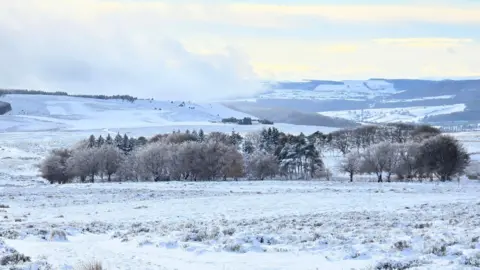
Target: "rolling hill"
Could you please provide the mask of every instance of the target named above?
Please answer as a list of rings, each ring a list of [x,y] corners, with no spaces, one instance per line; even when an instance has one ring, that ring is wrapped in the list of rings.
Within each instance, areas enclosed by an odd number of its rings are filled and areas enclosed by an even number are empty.
[[[298,111],[304,113],[319,113],[325,116],[341,117],[348,120],[360,121],[364,120],[378,122],[400,121],[411,122],[437,123],[467,121],[480,122],[480,80],[476,79],[460,80],[427,80],[405,79],[380,79],[336,81],[310,80],[298,82],[273,82],[269,84],[270,90],[257,96],[253,99],[238,101],[231,104],[233,106],[247,102],[254,103],[256,107],[280,108]],[[361,110],[369,116],[360,115]]]
[[[231,117],[240,118],[248,117],[257,119],[252,115],[231,109],[219,103],[198,103],[179,101],[137,100],[133,102],[111,99],[107,100],[66,96],[45,95],[8,94],[0,98],[1,101],[11,104],[12,110],[0,116],[0,132],[45,131],[85,131],[130,132],[135,130],[144,135],[175,130],[198,129],[202,128],[206,131],[224,131],[229,132],[233,130],[240,132],[260,129],[265,126],[258,124],[250,125],[222,124],[221,119]],[[298,127],[282,123],[275,123],[279,128],[295,131]],[[320,129],[331,130],[333,128],[314,126],[304,127],[313,132]]]

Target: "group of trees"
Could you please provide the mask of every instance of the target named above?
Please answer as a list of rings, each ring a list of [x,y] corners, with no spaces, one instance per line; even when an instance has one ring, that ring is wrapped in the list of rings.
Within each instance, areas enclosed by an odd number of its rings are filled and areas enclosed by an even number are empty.
[[[462,174],[470,162],[470,158],[467,152],[460,142],[450,135],[442,135],[438,129],[426,125],[418,126],[403,124],[394,124],[381,127],[367,126],[348,131],[339,131],[332,135],[332,145],[345,156],[339,165],[340,170],[348,174],[351,182],[356,174],[376,174],[378,182],[391,181],[394,174],[398,180],[428,179],[432,180],[436,178],[442,181],[452,180],[453,177]]]
[[[242,119],[238,119],[234,117],[229,117],[231,118],[225,118],[221,120],[223,124],[224,123],[232,123],[242,125],[251,125],[256,121],[260,124],[268,125],[272,125],[275,124],[271,121],[266,119],[252,120],[253,119],[249,117],[245,117]]]
[[[357,174],[375,174],[379,181],[390,181],[394,175],[397,179],[431,178],[437,177],[444,182],[463,172],[469,161],[469,157],[462,145],[451,136],[442,135],[438,129],[428,126],[419,126],[400,124],[382,126],[363,126],[353,129],[341,130],[326,134],[318,132],[308,135],[301,133],[297,135],[283,133],[274,127],[270,127],[258,132],[249,133],[243,136],[235,132],[230,133],[214,132],[206,134],[201,130],[159,134],[147,140],[145,137],[131,138],[118,134],[113,138],[109,135],[105,138],[92,136],[69,149],[56,149],[40,165],[41,174],[52,183],[60,183],[93,181],[97,178],[124,181],[153,181],[186,180],[198,181],[242,178],[262,180],[267,179],[316,179],[330,176],[322,159],[322,152],[333,151],[343,155],[339,168],[350,175],[350,181]]]
[[[83,98],[104,99],[117,99],[125,101],[133,102],[138,99],[137,98],[129,95],[72,95],[61,91],[49,92],[41,90],[36,90],[16,89],[0,89],[0,96],[2,96],[10,94],[14,94],[37,95],[45,95],[64,96],[79,97]]]

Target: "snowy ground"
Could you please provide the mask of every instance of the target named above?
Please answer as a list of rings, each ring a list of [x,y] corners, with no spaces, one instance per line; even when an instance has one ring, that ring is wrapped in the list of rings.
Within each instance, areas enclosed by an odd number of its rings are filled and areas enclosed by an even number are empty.
[[[431,106],[410,107],[398,108],[382,108],[358,110],[330,111],[319,112],[319,114],[332,117],[337,117],[360,122],[379,123],[402,122],[418,122],[422,120],[426,117],[464,111],[466,107],[465,104],[452,104],[454,105]]]
[[[91,120],[80,125],[74,119],[54,131],[0,132],[0,257],[12,253],[11,247],[31,258],[38,266],[47,262],[55,269],[75,269],[81,262],[99,260],[108,269],[217,269],[221,270],[246,269],[430,269],[478,269],[480,265],[480,182],[466,181],[442,184],[422,183],[399,183],[385,184],[358,182],[352,184],[343,182],[229,182],[185,183],[181,182],[161,183],[124,183],[72,185],[48,185],[39,177],[35,166],[48,151],[56,147],[69,146],[93,133],[82,125],[113,123],[110,128],[94,130],[96,135],[119,130],[138,136],[170,131],[177,127],[198,128],[200,124],[188,125],[179,112],[167,123],[140,127],[118,118],[88,117],[88,110],[80,109],[78,115]],[[478,133],[454,134],[466,143],[470,152],[480,151]],[[312,132],[311,127],[280,125],[279,129],[289,132]],[[329,154],[325,160],[334,173],[338,157]],[[230,125],[204,125],[212,130],[229,131]],[[61,119],[48,109],[44,116],[49,119]],[[112,113],[110,109],[98,111],[103,115]],[[61,241],[61,231],[66,233],[66,241]],[[40,115],[43,109],[37,106],[36,116]],[[50,241],[51,232],[56,232],[56,236]],[[72,108],[71,104],[65,106],[65,110]],[[24,119],[18,111],[16,116]]]
[[[0,213],[0,236],[7,245],[39,262],[47,261],[56,269],[75,269],[81,262],[95,260],[103,262],[107,269],[342,269],[374,269],[383,263],[397,265],[397,270],[409,266],[419,266],[411,269],[479,269],[480,251],[480,183],[463,181],[438,185],[429,183],[399,183],[389,184],[367,183],[297,182],[126,183],[53,186],[44,184],[37,174],[35,165],[48,150],[54,147],[67,146],[89,133],[54,132],[19,133],[0,133],[1,156],[0,175]],[[67,241],[47,241],[52,229],[67,232]],[[476,134],[463,134],[463,138],[474,141]],[[329,155],[327,163],[335,164],[335,157]]]
[[[6,237],[6,244],[37,260],[45,260],[58,269],[70,269],[85,260],[99,260],[109,269],[365,269],[383,262],[411,264],[429,269],[468,269],[465,262],[480,253],[480,212],[479,185],[471,184],[383,184],[349,184],[313,182],[250,182],[228,183],[176,183],[148,184],[144,183],[54,186],[23,188],[10,188],[2,190],[1,199],[9,205],[4,214],[2,236]],[[67,241],[48,241],[44,239],[54,229],[67,232]],[[471,262],[479,268],[478,262]]]

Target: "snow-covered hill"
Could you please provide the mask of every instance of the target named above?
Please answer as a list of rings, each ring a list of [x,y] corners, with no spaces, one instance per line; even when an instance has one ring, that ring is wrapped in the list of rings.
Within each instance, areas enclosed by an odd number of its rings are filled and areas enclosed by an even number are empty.
[[[105,100],[64,96],[42,95],[20,95],[14,94],[1,97],[0,100],[12,104],[12,111],[0,116],[0,132],[33,131],[71,131],[104,130],[115,132],[122,132],[134,130],[140,130],[147,133],[138,132],[142,135],[161,132],[169,132],[175,129],[197,129],[202,128],[206,131],[226,130],[228,132],[235,130],[240,132],[263,128],[261,125],[245,126],[217,123],[223,118],[233,117],[238,118],[248,117],[256,118],[247,114],[230,109],[218,103],[198,103],[174,101],[138,100],[132,103],[120,100]],[[288,125],[277,124],[288,130],[293,129]],[[310,131],[319,127],[308,127]]]
[[[315,113],[320,112],[324,115],[341,117],[349,120],[381,122],[398,121],[423,121],[427,123],[475,122],[480,124],[480,80],[428,80],[406,79],[369,79],[367,80],[325,81],[319,80],[310,80],[295,82],[275,82],[270,84],[270,91],[256,96],[254,100],[247,100],[237,101],[237,103],[246,102],[254,103],[260,107],[281,108],[294,110],[306,113]]]
[[[312,89],[297,89],[283,88],[280,86],[267,93],[263,94],[258,97],[260,99],[305,99],[326,100],[330,99],[334,100],[338,99],[353,100],[361,100],[377,98],[379,97],[384,98],[394,94],[400,93],[403,91],[395,89],[394,84],[381,80],[368,80],[364,81],[345,81],[328,84],[320,84]]]
[[[465,111],[466,106],[463,104],[453,104],[455,105],[435,106],[412,107],[396,108],[381,108],[373,109],[355,110],[333,111],[319,112],[319,114],[332,117],[338,117],[359,122],[378,123],[405,122],[420,122],[426,117]]]

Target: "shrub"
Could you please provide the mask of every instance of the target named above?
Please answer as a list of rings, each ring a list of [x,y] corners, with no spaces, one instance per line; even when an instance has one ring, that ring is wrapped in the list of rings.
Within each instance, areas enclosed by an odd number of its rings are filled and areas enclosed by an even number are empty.
[[[86,263],[82,264],[79,268],[76,269],[80,270],[105,270],[101,262],[97,261],[93,261]]]

